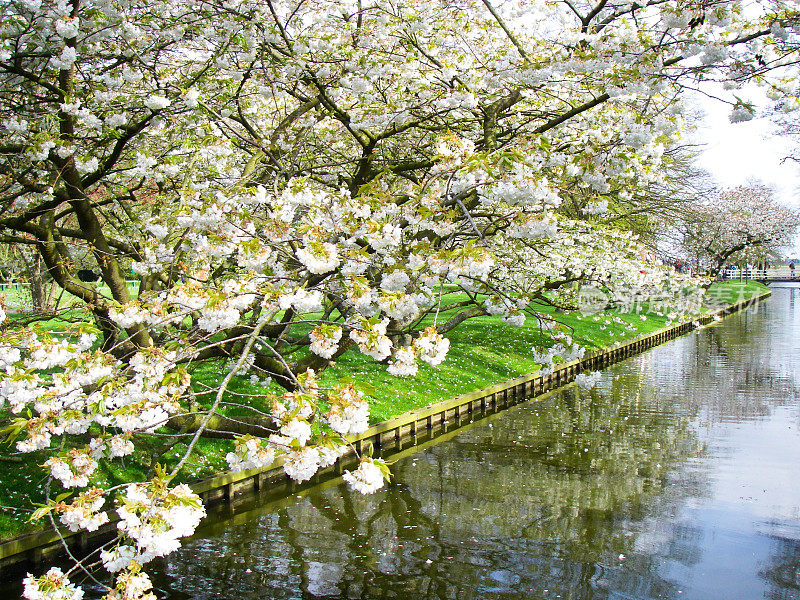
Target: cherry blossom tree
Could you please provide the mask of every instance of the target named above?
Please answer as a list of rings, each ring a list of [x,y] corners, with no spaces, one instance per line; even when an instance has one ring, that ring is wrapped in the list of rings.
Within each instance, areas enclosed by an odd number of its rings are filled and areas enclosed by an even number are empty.
[[[0,241],[34,249],[59,287],[82,302],[94,320],[57,334],[38,328],[2,330],[0,395],[14,419],[7,430],[20,452],[42,452],[50,478],[74,493],[70,500],[53,500],[40,511],[72,529],[97,529],[108,517],[102,508],[117,505],[120,537],[78,565],[99,561],[117,576],[107,598],[151,597],[143,563],[173,551],[205,514],[199,500],[186,486],[171,483],[184,468],[201,435],[238,435],[228,461],[234,470],[265,466],[281,455],[288,475],[302,482],[333,461],[368,422],[368,405],[351,384],[321,390],[316,374],[348,350],[361,351],[398,376],[413,376],[420,361],[436,366],[446,359],[448,331],[470,317],[494,313],[519,326],[528,317],[550,325],[535,303],[577,306],[576,283],[601,285],[617,301],[657,294],[685,296],[692,283],[645,261],[636,237],[585,215],[603,215],[614,202],[634,203],[662,180],[684,125],[679,92],[698,78],[763,79],[796,60],[791,40],[796,14],[770,3],[755,18],[746,18],[735,1],[491,3],[487,0],[402,2],[237,0],[184,3],[161,0],[5,0],[0,33]],[[157,468],[149,479],[114,488],[99,486],[94,476],[99,463],[136,453],[148,436],[168,430],[187,437],[182,457],[169,471]],[[284,389],[235,400],[251,417],[226,417],[229,385],[236,377],[269,378]],[[81,592],[55,567],[45,577],[26,579],[26,598],[80,597]],[[366,455],[345,480],[365,494],[377,490],[387,472],[383,463]],[[219,365],[222,375],[213,388],[200,388],[192,375],[205,364]],[[97,269],[106,288],[79,280],[76,255]],[[561,335],[561,355],[578,356],[581,350]],[[131,275],[139,284],[134,294],[125,282]]]
[[[766,256],[791,242],[800,224],[800,213],[778,203],[773,189],[762,184],[750,184],[719,190],[705,200],[699,201],[687,209],[684,215],[683,235],[685,248],[695,255],[708,260],[714,273],[719,272],[728,262],[746,258],[755,259],[757,255]]]

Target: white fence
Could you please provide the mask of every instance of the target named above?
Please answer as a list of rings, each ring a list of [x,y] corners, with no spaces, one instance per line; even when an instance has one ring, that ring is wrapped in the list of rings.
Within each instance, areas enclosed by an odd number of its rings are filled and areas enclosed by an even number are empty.
[[[739,269],[738,267],[725,269],[722,276],[727,279],[749,279],[772,280],[782,280],[800,278],[800,265],[793,270],[788,266],[771,267],[766,269],[750,268]]]

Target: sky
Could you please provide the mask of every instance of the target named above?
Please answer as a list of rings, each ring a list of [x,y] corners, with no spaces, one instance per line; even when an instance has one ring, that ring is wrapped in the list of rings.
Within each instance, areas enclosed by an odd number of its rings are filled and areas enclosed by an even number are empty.
[[[698,95],[691,98],[689,106],[701,108],[704,117],[697,122],[697,129],[691,139],[697,143],[702,144],[704,149],[698,159],[698,165],[709,172],[720,186],[727,187],[743,184],[749,179],[758,179],[766,184],[775,186],[779,201],[800,211],[800,163],[784,159],[791,152],[792,141],[780,133],[779,127],[765,117],[750,121],[732,124],[728,119],[730,105]],[[800,257],[800,233],[795,240],[792,256]]]

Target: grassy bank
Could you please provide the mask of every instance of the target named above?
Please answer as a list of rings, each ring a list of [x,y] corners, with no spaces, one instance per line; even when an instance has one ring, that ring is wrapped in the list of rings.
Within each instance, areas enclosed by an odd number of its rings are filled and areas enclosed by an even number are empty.
[[[348,353],[322,374],[322,383],[330,385],[349,375],[361,388],[370,402],[371,420],[376,423],[407,411],[532,372],[540,367],[532,358],[532,347],[553,344],[548,335],[543,336],[536,321],[529,318],[521,328],[507,324],[498,317],[481,317],[468,320],[447,335],[451,343],[447,358],[437,369],[421,362],[416,378],[398,378],[387,373],[386,369],[360,353]],[[584,316],[580,312],[562,313],[541,306],[542,312],[549,313],[565,326],[577,343],[589,350],[600,348],[663,328],[669,323],[666,317],[650,314],[615,312]],[[732,281],[712,284],[710,300],[721,305],[729,305],[764,293],[769,289],[761,283]]]
[[[447,359],[437,369],[422,363],[416,378],[398,378],[387,373],[386,367],[357,352],[349,352],[322,374],[321,385],[332,385],[346,378],[364,392],[371,405],[371,421],[376,422],[396,416],[404,412],[534,371],[540,367],[532,358],[532,347],[552,345],[551,336],[542,333],[536,320],[529,319],[521,328],[503,322],[500,317],[482,317],[466,321],[448,334],[451,344]],[[45,474],[39,465],[45,460],[43,453],[20,455],[13,447],[2,446],[0,452],[0,525],[0,538],[9,538],[41,526],[27,521],[35,503],[43,501]],[[666,317],[653,314],[615,313],[584,315],[578,312],[557,313],[551,312],[578,344],[588,349],[600,348],[663,328],[667,322]],[[185,479],[207,476],[226,469],[224,456],[232,447],[231,442],[222,440],[202,440]],[[755,282],[727,282],[712,286],[711,296],[718,303],[730,304],[763,293],[768,288]],[[129,460],[97,475],[105,485],[143,478],[150,464],[134,464]],[[194,374],[197,384],[215,385],[221,377],[222,365],[211,365]],[[244,377],[235,379],[231,387],[232,393],[257,395],[274,388],[255,386]],[[158,460],[169,464],[177,460],[185,446],[180,442]],[[8,413],[1,413],[0,419],[7,419]],[[443,313],[439,322],[449,316]]]

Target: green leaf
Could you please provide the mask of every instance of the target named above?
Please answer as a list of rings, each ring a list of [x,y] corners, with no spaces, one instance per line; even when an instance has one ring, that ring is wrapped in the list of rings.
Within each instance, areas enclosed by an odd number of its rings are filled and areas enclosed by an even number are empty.
[[[384,461],[380,460],[375,460],[374,463],[380,470],[384,478],[387,482],[391,482],[391,472],[388,466]]]
[[[58,503],[63,501],[67,498],[71,496],[73,492],[69,491],[58,494],[55,501]]]
[[[0,435],[7,444],[11,445],[22,433],[27,428],[28,420],[23,418],[16,418],[11,421],[11,423],[0,431]]]
[[[30,522],[36,521],[40,519],[46,515],[53,509],[53,504],[48,506],[44,506],[39,508],[33,512],[29,519]]]
[[[373,396],[377,395],[377,388],[371,384],[367,382],[360,382],[357,386],[357,388],[365,393],[365,394]]]

